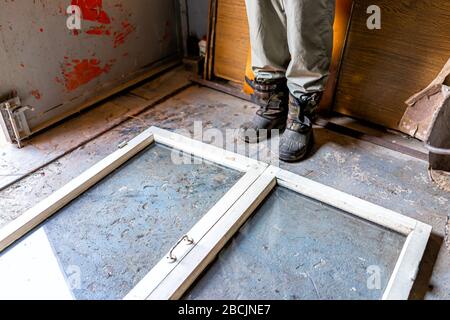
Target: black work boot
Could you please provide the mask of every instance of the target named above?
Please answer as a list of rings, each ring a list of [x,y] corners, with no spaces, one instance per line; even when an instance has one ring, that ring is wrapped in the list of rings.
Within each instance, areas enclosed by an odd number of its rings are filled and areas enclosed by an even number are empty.
[[[282,130],[285,128],[288,111],[288,91],[286,83],[286,79],[279,79],[275,80],[266,80],[263,82],[255,81],[253,85],[254,90],[253,101],[261,107],[256,113],[253,120],[242,125],[239,132],[239,137],[247,143],[256,143],[270,135],[271,130],[277,129]],[[264,130],[264,135],[259,134]]]
[[[314,93],[310,94],[305,94],[298,99],[291,95],[289,101],[289,111],[287,127],[280,140],[280,145],[279,156],[280,160],[287,162],[296,162],[305,158],[313,145],[313,136],[312,123],[315,112],[322,95],[321,93]]]

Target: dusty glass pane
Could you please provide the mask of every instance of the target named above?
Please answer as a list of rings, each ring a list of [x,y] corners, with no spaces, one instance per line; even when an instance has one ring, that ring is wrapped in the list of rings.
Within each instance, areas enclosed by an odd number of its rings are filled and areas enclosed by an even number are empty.
[[[196,223],[244,174],[212,163],[174,165],[171,156],[172,149],[159,145],[155,145],[142,152],[59,212],[44,224],[44,229],[68,281],[76,285],[80,275],[79,287],[72,290],[76,299],[122,299],[163,257],[183,234],[189,231]]]
[[[277,187],[256,213],[221,253],[218,258],[186,295],[185,299],[380,299],[388,282],[405,241],[405,237],[396,233],[360,219],[282,187]]]

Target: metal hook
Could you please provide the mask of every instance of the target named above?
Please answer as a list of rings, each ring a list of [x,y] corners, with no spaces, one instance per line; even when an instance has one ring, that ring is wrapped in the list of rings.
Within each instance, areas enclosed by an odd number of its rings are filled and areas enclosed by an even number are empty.
[[[173,263],[177,261],[177,257],[174,254],[174,250],[184,241],[186,241],[188,246],[194,244],[194,239],[190,238],[187,234],[180,239],[170,251],[168,256],[167,257],[168,261],[169,259],[169,263]]]

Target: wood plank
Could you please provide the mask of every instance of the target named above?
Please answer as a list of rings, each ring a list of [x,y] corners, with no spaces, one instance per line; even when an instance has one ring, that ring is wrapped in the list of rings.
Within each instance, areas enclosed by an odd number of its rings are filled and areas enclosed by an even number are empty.
[[[244,82],[247,58],[250,46],[248,23],[246,9],[244,0],[217,0],[217,19],[215,31],[214,72],[215,76],[241,83]]]
[[[154,134],[155,139],[157,142],[173,148],[179,150],[195,155],[204,159],[242,172],[246,172],[252,168],[258,168],[261,166],[261,162],[227,150],[196,140],[191,139],[185,136],[181,135],[181,132],[177,133],[172,132],[155,127],[151,127],[149,130]]]
[[[337,89],[335,110],[343,114],[365,120],[394,129],[398,128],[399,123],[406,109],[405,101],[411,96],[426,87],[441,70],[449,56],[450,48],[450,2],[446,0],[429,1],[425,0],[401,0],[397,1],[383,0],[356,0],[353,16]],[[366,23],[367,15],[366,11],[369,5],[377,5],[381,8],[382,16],[382,25],[381,30],[368,30]]]
[[[211,80],[213,74],[214,54],[214,49],[216,29],[217,19],[217,4],[218,0],[209,0],[208,19],[207,46],[206,51],[207,49],[205,60],[204,72],[203,74],[205,79]]]
[[[410,295],[411,290],[418,274],[420,261],[424,253],[432,230],[431,226],[418,222],[416,228],[409,234],[404,247],[397,262],[396,266],[383,296],[383,300],[398,300],[407,299]]]
[[[445,100],[450,96],[450,87],[443,84],[450,73],[450,58],[439,75],[437,77],[429,86],[406,101],[408,107],[399,125],[399,130],[411,136],[426,142],[431,136],[432,131],[439,120],[438,120],[440,111],[445,104]]]
[[[279,185],[285,187],[309,197],[344,211],[361,218],[372,222],[407,236],[414,230],[418,221],[405,216],[350,195],[300,176],[292,173],[272,166],[268,169],[270,173],[276,175]]]
[[[352,0],[336,0],[336,12],[334,26],[334,34],[333,53],[329,76],[319,108],[319,112],[327,112],[332,109],[335,97],[335,91],[342,63],[342,59],[344,52],[346,42],[349,28],[354,1]]]

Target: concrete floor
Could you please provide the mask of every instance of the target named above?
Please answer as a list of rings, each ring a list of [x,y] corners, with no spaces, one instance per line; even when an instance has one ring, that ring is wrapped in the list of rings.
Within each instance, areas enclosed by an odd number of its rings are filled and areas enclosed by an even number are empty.
[[[446,230],[450,205],[450,194],[441,190],[431,183],[427,171],[427,163],[391,150],[346,136],[321,128],[316,128],[316,145],[310,158],[300,164],[280,165],[284,168],[319,182],[432,225],[434,230],[411,299],[450,299],[450,251],[446,234]],[[89,142],[76,144],[74,150],[70,150],[35,172],[0,191],[0,227],[4,225],[43,199],[101,159],[116,150],[118,144],[135,136],[151,125],[173,130],[185,128],[192,131],[195,121],[202,121],[204,127],[221,129],[236,128],[253,116],[256,106],[234,97],[204,87],[192,86],[153,106],[146,111],[104,132],[94,126],[89,127]],[[155,90],[144,90],[152,84],[148,84],[138,89],[107,101],[127,108],[127,98],[146,100],[145,94],[155,95]],[[7,164],[2,167],[3,173],[15,169]],[[75,118],[62,125],[71,127],[71,122],[80,121]],[[102,120],[111,118],[111,114],[105,112]],[[50,142],[59,140],[50,134]],[[53,143],[49,148],[57,148],[58,143]],[[45,163],[37,156],[36,163]],[[42,140],[46,136],[42,135],[35,138]],[[88,116],[94,109],[81,116]],[[103,104],[97,108],[106,108]],[[20,168],[16,161],[14,166]],[[96,129],[100,133],[94,135]],[[76,124],[72,130],[76,131]]]

